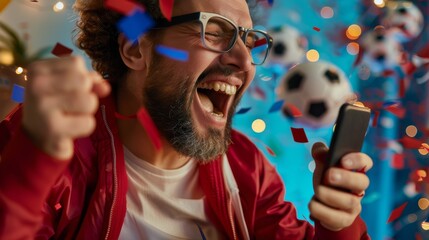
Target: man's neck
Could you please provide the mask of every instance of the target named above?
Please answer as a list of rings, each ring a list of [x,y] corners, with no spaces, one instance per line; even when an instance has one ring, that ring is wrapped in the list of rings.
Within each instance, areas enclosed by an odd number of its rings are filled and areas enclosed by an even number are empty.
[[[187,163],[190,158],[178,153],[161,135],[162,148],[158,151],[152,143],[152,141],[137,119],[122,120],[118,118],[117,122],[121,141],[126,148],[135,155],[140,158],[159,168],[166,169],[175,169],[180,167]],[[136,114],[141,106],[142,100],[140,95],[136,94],[136,89],[141,92],[141,86],[135,86],[128,84],[128,80],[123,83],[119,88],[116,94],[116,106],[117,112],[123,115],[129,115]]]

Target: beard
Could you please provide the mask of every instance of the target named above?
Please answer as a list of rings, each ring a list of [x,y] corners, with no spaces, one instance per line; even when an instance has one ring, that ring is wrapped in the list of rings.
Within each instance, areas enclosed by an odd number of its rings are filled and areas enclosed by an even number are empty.
[[[196,97],[197,85],[201,81],[207,76],[214,73],[227,76],[233,73],[232,69],[218,66],[207,69],[201,74],[196,83],[191,76],[180,75],[177,69],[173,69],[159,56],[155,53],[148,74],[143,92],[144,105],[146,108],[159,131],[166,139],[173,148],[182,155],[191,157],[203,163],[206,163],[218,156],[225,153],[231,141],[231,129],[232,117],[239,102],[239,98],[235,99],[227,115],[227,120],[225,128],[221,130],[208,126],[206,133],[199,133],[195,127],[191,114],[192,97]]]

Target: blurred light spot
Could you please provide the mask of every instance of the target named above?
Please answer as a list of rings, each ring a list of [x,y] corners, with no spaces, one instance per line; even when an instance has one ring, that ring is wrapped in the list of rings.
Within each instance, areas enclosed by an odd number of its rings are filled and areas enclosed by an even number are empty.
[[[408,222],[411,223],[415,222],[417,219],[417,215],[415,214],[409,214],[407,217]]]
[[[382,8],[385,6],[385,1],[383,0],[374,0],[374,3],[377,7]]]
[[[417,170],[417,174],[419,177],[418,181],[423,181],[423,177],[424,179],[427,175],[425,170]]]
[[[0,64],[7,65],[11,65],[13,63],[14,59],[14,57],[11,51],[0,51]]]
[[[313,160],[309,162],[308,167],[309,171],[313,173],[315,169],[315,161]]]
[[[365,107],[365,106],[362,102],[358,101],[357,101],[352,104],[359,107]]]
[[[429,149],[429,145],[426,143],[422,143],[422,146],[425,146],[418,149],[418,150],[421,155],[427,155],[429,152],[427,149],[428,147]]]
[[[326,19],[328,19],[333,17],[334,13],[333,9],[330,7],[326,6],[322,8],[320,12],[321,16]]]
[[[27,81],[28,79],[27,75],[24,75],[24,80]]]
[[[257,133],[260,133],[264,131],[266,127],[266,126],[265,122],[261,119],[257,119],[252,122],[252,130]]]
[[[347,52],[351,55],[357,55],[359,52],[359,44],[355,42],[352,42],[348,44],[347,47]]]
[[[429,204],[429,200],[426,198],[420,198],[418,201],[418,205],[421,210],[426,210],[428,208]]]
[[[17,67],[15,71],[16,74],[22,74],[24,70],[22,67]]]
[[[427,230],[425,231],[429,230],[429,223],[424,221],[425,222],[422,222],[421,226],[423,230]]]
[[[58,12],[63,10],[64,8],[64,3],[60,1],[56,3],[55,3],[53,7],[54,12]]]
[[[317,50],[312,49],[308,51],[307,50],[306,56],[308,61],[313,62],[317,62],[319,59],[319,54]]]
[[[371,72],[368,66],[364,65],[363,65],[359,68],[358,75],[361,80],[368,80],[371,74]]]
[[[410,137],[414,137],[417,133],[417,128],[415,126],[411,125],[407,126],[406,130],[406,134]]]
[[[383,127],[388,128],[392,128],[394,126],[394,122],[391,118],[387,117],[383,117],[380,122]]]
[[[362,32],[362,31],[360,26],[356,24],[351,24],[346,31],[346,36],[351,40],[355,40],[359,38]]]

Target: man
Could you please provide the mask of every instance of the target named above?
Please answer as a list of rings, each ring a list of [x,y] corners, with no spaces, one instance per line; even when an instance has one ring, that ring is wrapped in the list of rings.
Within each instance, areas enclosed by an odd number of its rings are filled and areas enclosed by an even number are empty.
[[[78,44],[92,58],[95,69],[111,81],[113,92],[99,73],[88,71],[80,57],[72,57],[35,62],[29,69],[29,79],[24,107],[11,114],[1,125],[0,200],[0,239],[7,239],[231,239],[363,239],[368,239],[365,225],[359,217],[361,194],[369,186],[367,175],[351,170],[368,169],[373,165],[371,159],[363,153],[350,153],[342,159],[343,168],[329,168],[322,181],[321,173],[327,148],[322,144],[314,144],[313,155],[318,162],[315,177],[315,196],[308,206],[316,224],[315,229],[307,222],[298,220],[293,205],[284,201],[284,187],[276,171],[246,137],[231,129],[231,119],[234,108],[254,77],[255,64],[261,64],[272,40],[264,33],[251,30],[252,24],[247,4],[244,0],[189,0],[175,1],[172,22],[163,21],[156,1],[141,1],[159,25],[133,43],[117,32],[115,25],[120,16],[105,9],[101,0],[84,0],[76,2],[76,8],[80,13]],[[160,55],[154,50],[158,44],[187,51],[190,58],[185,62],[177,61]],[[161,148],[158,144],[150,124],[142,126],[137,119],[128,116],[135,115],[141,109],[145,109],[160,133]],[[251,55],[258,48],[258,53]]]

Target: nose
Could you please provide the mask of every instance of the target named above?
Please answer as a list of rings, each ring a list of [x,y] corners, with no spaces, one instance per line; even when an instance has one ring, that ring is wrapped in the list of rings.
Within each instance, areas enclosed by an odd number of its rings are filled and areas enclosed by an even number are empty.
[[[220,57],[220,62],[225,65],[232,66],[238,70],[241,71],[248,71],[254,68],[254,66],[252,63],[252,58],[250,54],[250,52],[243,41],[239,36],[231,50],[225,53],[222,53]]]

